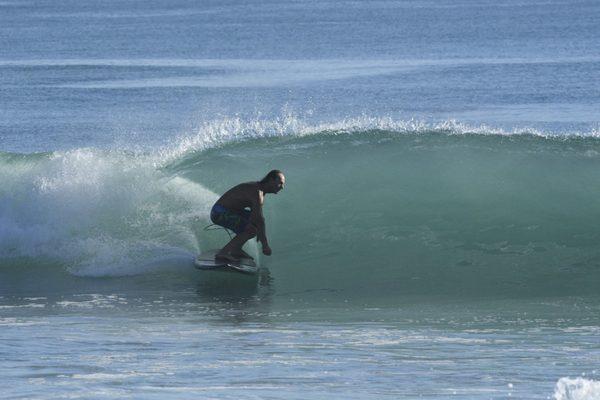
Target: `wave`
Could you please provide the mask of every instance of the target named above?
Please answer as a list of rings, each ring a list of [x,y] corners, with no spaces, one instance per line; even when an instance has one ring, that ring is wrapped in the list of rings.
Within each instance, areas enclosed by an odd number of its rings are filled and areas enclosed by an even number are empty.
[[[312,126],[290,115],[276,120],[255,121],[227,118],[204,125],[196,135],[182,137],[169,146],[151,151],[80,149],[63,152],[28,154],[0,153],[0,255],[0,268],[7,270],[23,263],[41,268],[57,268],[78,276],[115,276],[144,274],[161,268],[163,259],[180,259],[182,268],[189,268],[192,256],[202,250],[219,246],[227,239],[225,233],[204,231],[210,208],[220,193],[238,182],[260,178],[271,168],[283,169],[287,176],[287,190],[276,196],[267,196],[265,210],[274,256],[260,262],[271,271],[280,291],[292,293],[305,290],[335,290],[354,296],[392,296],[397,294],[504,295],[555,295],[594,294],[600,279],[599,232],[596,225],[600,212],[598,204],[600,147],[596,131],[563,136],[525,129],[508,132],[484,127],[473,128],[451,121],[438,124],[363,117]]]
[[[532,65],[543,66],[551,65],[590,68],[600,60],[596,55],[587,57],[519,58],[484,58],[404,59],[400,60],[382,59],[231,59],[130,58],[114,59],[107,58],[39,59],[35,60],[27,59],[0,59],[0,68],[38,68],[62,71],[65,78],[51,82],[38,82],[43,87],[87,89],[119,89],[203,87],[208,88],[249,88],[287,87],[310,83],[395,75],[423,69],[440,69],[440,73],[455,68],[509,67],[522,66],[530,69]],[[92,80],[79,74],[81,67],[107,69],[126,69],[130,71],[141,70],[128,78],[115,72],[108,78],[104,72]],[[79,18],[95,17],[88,13],[82,13]],[[152,77],[147,74],[149,67],[155,71]],[[123,17],[115,14],[114,18]]]
[[[447,67],[485,64],[483,65],[538,64],[586,63],[595,63],[600,62],[600,56],[580,56],[558,57],[554,56],[550,58],[509,58],[465,58],[419,59],[319,59],[271,59],[249,58],[202,58],[198,59],[182,58],[79,58],[53,59],[0,59],[0,67],[70,67],[95,66],[108,67],[112,66],[127,67],[197,67],[201,68],[210,67],[245,69],[272,68],[274,64],[278,67],[290,67],[306,65],[313,68],[322,66],[339,68],[350,67],[372,68],[381,67],[410,67],[433,66]],[[173,10],[172,14],[177,14],[179,10]],[[80,14],[73,14],[72,16],[83,16]],[[114,13],[113,17],[120,17]]]

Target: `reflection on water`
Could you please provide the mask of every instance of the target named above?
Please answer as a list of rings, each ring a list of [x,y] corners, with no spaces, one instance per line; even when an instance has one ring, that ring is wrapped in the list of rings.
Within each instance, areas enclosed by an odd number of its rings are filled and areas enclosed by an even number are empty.
[[[269,315],[272,302],[272,297],[274,293],[273,280],[267,268],[260,268],[257,275],[247,275],[236,272],[222,271],[202,271],[202,279],[196,284],[196,292],[199,301],[207,307],[210,314],[221,317],[228,322],[243,322],[260,320]]]

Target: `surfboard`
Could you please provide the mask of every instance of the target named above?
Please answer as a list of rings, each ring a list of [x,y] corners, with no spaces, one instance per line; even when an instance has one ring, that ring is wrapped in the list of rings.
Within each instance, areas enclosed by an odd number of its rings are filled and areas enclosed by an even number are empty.
[[[202,270],[227,270],[239,272],[247,274],[256,274],[258,271],[258,267],[255,262],[255,261],[249,258],[242,258],[238,261],[234,262],[222,259],[216,259],[215,257],[219,249],[214,249],[203,252],[197,256],[194,262],[196,268]]]

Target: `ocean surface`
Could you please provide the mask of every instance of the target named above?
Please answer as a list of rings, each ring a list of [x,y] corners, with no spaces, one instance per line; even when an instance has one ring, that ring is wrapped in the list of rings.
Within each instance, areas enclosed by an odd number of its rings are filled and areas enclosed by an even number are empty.
[[[600,3],[596,1],[526,0],[286,1],[123,1],[1,0],[0,5],[0,383],[2,399],[510,399],[600,400]],[[229,236],[222,230],[207,230],[209,209],[222,192],[240,182],[259,179],[273,167],[283,170],[288,181],[282,193],[267,196],[264,208],[273,255],[263,257],[255,241],[246,246],[262,266],[257,276],[194,269],[192,260],[200,252],[222,246]]]

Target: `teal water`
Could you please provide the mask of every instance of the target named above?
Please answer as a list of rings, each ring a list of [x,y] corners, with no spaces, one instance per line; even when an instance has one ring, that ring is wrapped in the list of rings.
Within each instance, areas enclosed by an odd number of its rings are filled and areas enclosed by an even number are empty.
[[[224,231],[205,231],[210,207],[231,182],[248,180],[268,169],[283,165],[290,185],[283,194],[268,196],[266,211],[273,245],[278,249],[276,263],[287,266],[272,271],[278,288],[288,291],[332,290],[335,297],[382,298],[411,295],[492,296],[597,295],[599,253],[596,245],[600,235],[595,224],[600,208],[595,200],[599,178],[600,142],[594,137],[543,137],[532,134],[499,135],[467,132],[435,128],[412,131],[391,130],[321,131],[298,136],[260,136],[214,145],[198,142],[168,152],[144,153],[86,150],[26,155],[2,154],[2,168],[5,176],[2,253],[9,263],[12,257],[25,259],[34,264],[52,262],[78,276],[128,276],[159,268],[163,259],[186,260],[174,264],[186,264],[193,255],[218,246],[227,237]],[[258,256],[255,243],[248,246]]]
[[[598,399],[600,359],[599,189],[599,5],[593,1],[438,1],[173,2],[157,1],[15,1],[0,1],[0,377],[3,398],[318,399]],[[266,198],[265,212],[273,256],[261,256],[255,243],[247,245],[262,267],[256,276],[194,270],[193,259],[200,252],[223,245],[228,236],[221,230],[206,230],[209,209],[221,193],[238,182],[258,179],[272,168],[283,169],[288,180],[284,192]]]

